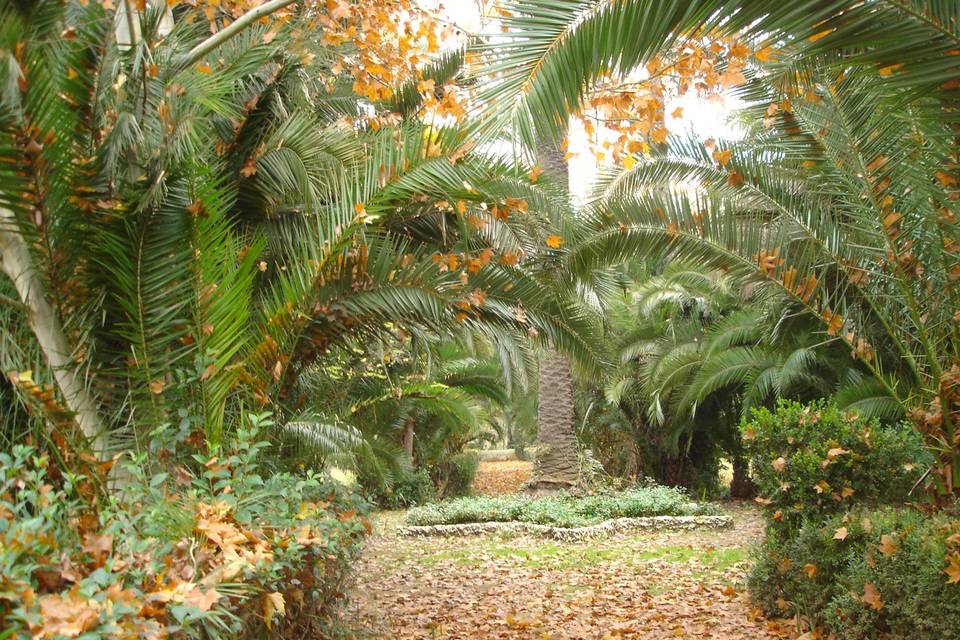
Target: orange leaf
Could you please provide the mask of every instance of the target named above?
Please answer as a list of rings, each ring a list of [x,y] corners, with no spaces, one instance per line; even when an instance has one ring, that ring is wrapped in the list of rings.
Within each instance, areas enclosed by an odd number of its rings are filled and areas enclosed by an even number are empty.
[[[718,149],[713,151],[713,159],[717,161],[722,167],[726,167],[732,156],[732,150],[727,149],[725,150],[720,150]]]
[[[949,566],[943,571],[950,577],[947,581],[948,584],[960,584],[960,554],[956,553],[948,555]]]
[[[893,537],[887,534],[881,535],[881,541],[878,547],[879,550],[883,555],[888,556],[893,554],[899,549]]]
[[[816,576],[817,572],[817,568],[814,564],[808,563],[804,565],[803,571],[807,574],[808,578],[812,579]]]
[[[808,39],[811,43],[816,42],[821,39],[827,36],[836,30],[832,28],[820,32],[810,36]]]
[[[905,65],[902,63],[893,64],[879,68],[879,74],[882,76],[890,76]]]
[[[558,249],[564,243],[561,237],[557,235],[551,235],[547,237],[545,242],[547,246],[554,249]]]
[[[875,610],[878,611],[884,607],[884,603],[880,596],[879,592],[874,584],[868,581],[864,586],[864,592],[860,599],[863,603],[868,605]]]

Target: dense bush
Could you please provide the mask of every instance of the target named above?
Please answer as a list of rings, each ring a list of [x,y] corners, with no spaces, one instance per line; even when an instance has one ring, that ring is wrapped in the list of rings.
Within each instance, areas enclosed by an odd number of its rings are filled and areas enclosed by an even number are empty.
[[[821,523],[808,522],[789,541],[769,537],[748,580],[752,598],[770,615],[798,615],[813,627],[823,628],[842,640],[888,637],[930,640],[954,637],[960,624],[960,519],[949,514],[926,516],[910,509],[877,511],[855,511],[843,516],[837,515]]]
[[[387,481],[366,481],[362,475],[359,480],[364,493],[368,499],[380,507],[386,509],[402,509],[429,502],[436,497],[436,491],[429,473],[426,469],[414,469],[402,468]]]
[[[444,497],[456,497],[468,495],[476,475],[481,461],[479,455],[476,451],[465,451],[451,458],[448,473],[443,491]]]
[[[680,489],[660,486],[651,486],[617,493],[577,497],[565,495],[538,498],[519,495],[492,497],[468,497],[435,503],[412,509],[407,514],[406,523],[410,525],[436,525],[495,521],[500,522],[517,521],[568,527],[575,527],[595,524],[612,518],[666,515],[711,515],[721,513],[717,506],[696,504]]]
[[[921,474],[932,461],[918,433],[905,426],[889,426],[845,412],[830,404],[816,403],[805,406],[795,402],[781,401],[774,413],[764,408],[754,410],[752,417],[741,425],[743,441],[751,461],[752,473],[774,530],[783,536],[798,529],[805,520],[820,521],[833,514],[845,511],[854,504],[892,504],[902,502]]]
[[[243,438],[235,450],[210,460],[198,457],[200,473],[192,474],[180,466],[172,477],[162,473],[147,477],[148,462],[142,458],[127,466],[122,497],[95,499],[89,478],[55,474],[50,461],[22,445],[0,455],[0,627],[12,638],[110,637],[239,638],[285,637],[306,633],[323,636],[334,621],[335,604],[343,595],[343,582],[369,525],[363,515],[365,506],[338,486],[313,475],[298,477],[282,473],[263,478],[256,471],[258,453],[266,445]]]

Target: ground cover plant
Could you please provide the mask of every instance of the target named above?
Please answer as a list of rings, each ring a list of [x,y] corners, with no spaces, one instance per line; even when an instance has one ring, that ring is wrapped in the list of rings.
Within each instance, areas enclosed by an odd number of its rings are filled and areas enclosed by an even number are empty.
[[[717,515],[723,511],[715,505],[694,503],[683,490],[671,487],[650,486],[603,494],[580,496],[563,494],[555,496],[537,497],[517,495],[487,497],[481,496],[466,497],[423,505],[408,511],[405,520],[408,525],[430,525],[484,522],[525,522],[566,527],[578,527],[592,525],[614,518],[660,516]]]

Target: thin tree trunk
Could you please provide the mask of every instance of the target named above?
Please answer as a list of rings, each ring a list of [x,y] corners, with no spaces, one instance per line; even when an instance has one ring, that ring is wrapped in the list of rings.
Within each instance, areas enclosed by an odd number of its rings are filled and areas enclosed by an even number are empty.
[[[404,425],[402,440],[403,449],[412,462],[414,453],[414,431],[415,423],[412,418],[408,418]]]
[[[94,400],[77,370],[76,363],[72,360],[70,345],[55,311],[45,295],[44,285],[33,265],[27,244],[17,228],[13,212],[0,207],[0,268],[12,281],[26,310],[28,323],[54,376],[68,409],[73,412],[83,434],[97,452],[103,451],[106,433]]]

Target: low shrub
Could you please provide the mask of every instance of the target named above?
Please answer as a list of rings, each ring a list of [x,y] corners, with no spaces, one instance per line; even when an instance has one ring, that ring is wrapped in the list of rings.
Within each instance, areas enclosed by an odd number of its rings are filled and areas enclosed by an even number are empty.
[[[443,497],[455,497],[467,495],[470,491],[478,470],[480,462],[480,455],[475,451],[465,451],[451,458],[448,473],[443,491]]]
[[[436,491],[429,473],[426,469],[403,469],[393,477],[391,482],[368,487],[365,493],[368,499],[380,507],[386,509],[403,509],[413,506],[427,503],[435,499]]]
[[[595,524],[612,518],[666,515],[714,515],[722,512],[714,505],[704,505],[692,502],[683,490],[670,487],[651,486],[614,493],[578,497],[564,494],[547,497],[532,497],[520,495],[489,497],[467,497],[434,503],[411,509],[405,518],[408,525],[429,525],[486,522],[526,522],[566,527],[577,527]]]
[[[370,526],[364,517],[365,505],[338,486],[314,475],[277,474],[263,479],[253,466],[264,444],[242,438],[235,449],[210,460],[198,457],[197,475],[177,466],[175,474],[144,475],[145,457],[128,465],[122,494],[91,496],[89,478],[49,473],[50,461],[22,445],[0,455],[0,620],[1,636],[15,638],[239,638],[290,637],[307,633],[322,637],[332,627],[351,562]]]
[[[954,637],[960,626],[960,519],[954,514],[924,515],[910,509],[858,510],[842,516],[836,515],[822,523],[806,523],[790,541],[769,537],[748,580],[751,597],[769,615],[799,615],[810,627],[824,630],[841,640],[859,640],[877,638],[905,638],[931,640]]]
[[[774,413],[764,408],[754,410],[752,417],[741,425],[743,442],[751,462],[751,471],[775,534],[788,536],[807,520],[816,522],[855,505],[877,505],[903,502],[916,481],[932,461],[918,432],[906,426],[889,426],[845,412],[830,404],[816,403],[806,406],[792,401],[781,401]]]

